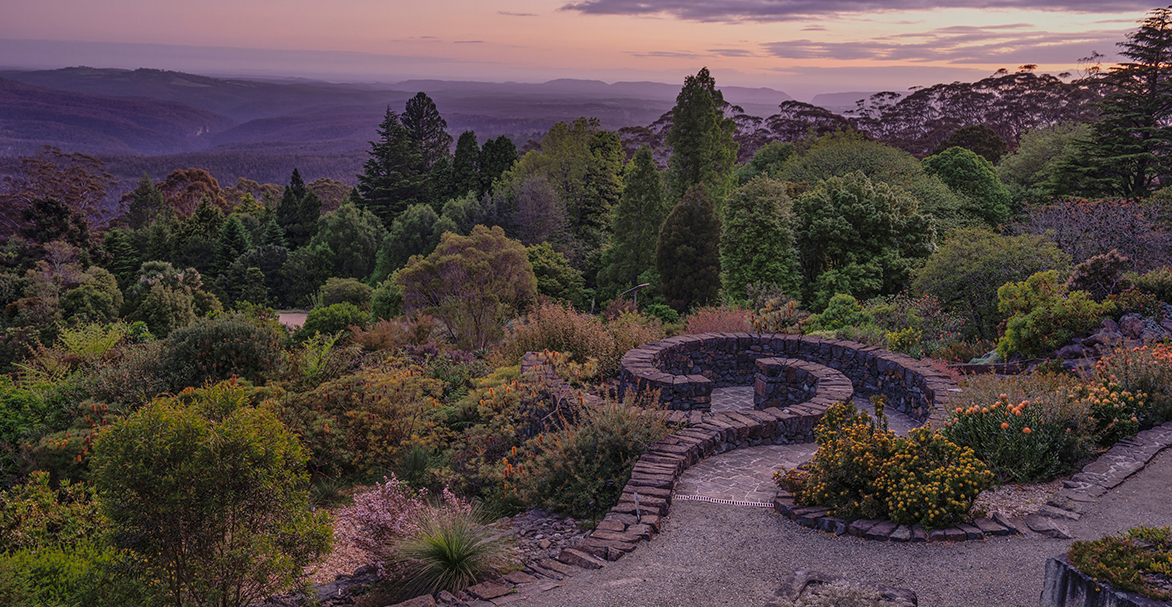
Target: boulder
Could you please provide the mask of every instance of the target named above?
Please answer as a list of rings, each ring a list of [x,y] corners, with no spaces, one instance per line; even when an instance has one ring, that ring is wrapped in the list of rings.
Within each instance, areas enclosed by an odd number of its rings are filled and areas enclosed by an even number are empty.
[[[1146,325],[1141,315],[1134,313],[1124,314],[1119,323],[1120,331],[1127,339],[1141,339],[1143,335]]]

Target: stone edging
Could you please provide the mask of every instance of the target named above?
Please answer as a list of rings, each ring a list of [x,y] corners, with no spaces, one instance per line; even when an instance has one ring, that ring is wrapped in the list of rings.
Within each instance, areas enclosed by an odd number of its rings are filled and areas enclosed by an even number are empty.
[[[949,393],[959,389],[947,375],[930,364],[876,347],[848,341],[789,334],[707,333],[696,335],[682,335],[643,345],[627,352],[621,359],[620,392],[630,389],[661,390],[661,400],[668,408],[680,410],[709,409],[712,388],[754,384],[756,359],[777,357],[799,359],[831,368],[845,374],[859,394],[882,394],[887,396],[890,406],[921,422],[943,423],[948,420],[945,412]]]
[[[1047,536],[1068,539],[1072,537],[1064,525],[1064,521],[1078,520],[1087,509],[1109,490],[1121,484],[1124,480],[1145,467],[1156,454],[1172,445],[1172,422],[1167,422],[1120,441],[1064,483],[1062,488],[1035,514],[1029,516],[1023,521],[1012,521],[1021,529],[1023,525],[1033,531]]]
[[[1121,441],[1065,482],[1063,488],[1035,513],[1021,519],[994,512],[992,518],[976,519],[972,525],[959,525],[953,528],[928,531],[919,526],[897,526],[889,521],[865,520],[846,521],[828,516],[829,509],[821,506],[797,507],[789,493],[781,491],[774,503],[775,510],[801,525],[841,535],[847,534],[879,541],[953,541],[976,540],[989,536],[1036,533],[1048,537],[1064,539],[1073,538],[1064,522],[1080,519],[1084,511],[1108,490],[1117,486],[1130,476],[1140,470],[1160,451],[1172,445],[1172,421]]]
[[[1064,555],[1050,558],[1046,561],[1044,584],[1040,603],[1041,607],[1055,607],[1100,605],[1115,607],[1159,607],[1169,603],[1155,601],[1139,595],[1115,589],[1105,582],[1099,582],[1075,568]]]
[[[850,400],[854,394],[853,385],[845,375],[834,369],[799,359],[783,358],[761,358],[756,360],[757,371],[754,384],[754,403],[757,408],[780,407],[799,404],[814,398],[827,399],[832,402],[840,402]]]

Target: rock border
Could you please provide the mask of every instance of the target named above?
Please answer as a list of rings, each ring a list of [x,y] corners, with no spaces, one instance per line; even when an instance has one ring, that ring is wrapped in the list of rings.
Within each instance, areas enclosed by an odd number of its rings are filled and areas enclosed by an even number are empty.
[[[799,359],[785,358],[759,358],[755,364],[757,369],[754,385],[754,404],[758,409],[794,405],[816,398],[839,402],[852,399],[854,394],[854,387],[848,378],[840,372],[831,368]]]
[[[890,406],[921,422],[943,423],[948,420],[945,412],[949,393],[959,391],[955,382],[931,364],[879,348],[849,341],[788,334],[706,333],[672,337],[632,349],[622,357],[619,390],[660,390],[662,403],[674,410],[706,410],[710,408],[712,388],[753,384],[755,380],[755,361],[762,358],[785,358],[798,359],[834,369],[849,378],[856,392],[864,395],[881,394],[887,397]]]
[[[840,535],[846,534],[876,541],[925,542],[980,540],[987,536],[999,536],[1031,533],[1058,539],[1073,539],[1072,533],[1066,527],[1066,521],[1078,521],[1091,504],[1097,503],[1099,497],[1145,467],[1155,455],[1172,445],[1172,421],[1122,440],[1077,473],[1035,513],[1021,519],[999,513],[951,528],[928,531],[919,526],[900,526],[885,520],[860,519],[849,521],[829,516],[829,508],[820,506],[798,507],[789,492],[781,491],[773,504],[777,512],[800,525]]]
[[[1168,605],[1168,603],[1154,600],[1135,594],[1115,589],[1105,582],[1098,582],[1094,578],[1083,573],[1070,564],[1065,555],[1049,558],[1046,563],[1044,583],[1040,603],[1041,607],[1093,607],[1100,606],[1123,607],[1159,607]]]

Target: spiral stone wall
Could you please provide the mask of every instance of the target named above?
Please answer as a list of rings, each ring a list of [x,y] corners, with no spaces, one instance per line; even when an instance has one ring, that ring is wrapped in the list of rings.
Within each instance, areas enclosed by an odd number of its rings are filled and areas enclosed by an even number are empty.
[[[646,389],[661,390],[661,402],[675,410],[704,410],[710,408],[712,390],[716,388],[755,383],[758,371],[756,363],[759,358],[778,358],[798,359],[836,370],[849,379],[857,395],[885,395],[890,406],[919,421],[945,421],[944,410],[950,393],[959,391],[954,381],[933,366],[904,355],[850,341],[786,334],[707,333],[679,336],[643,345],[628,352],[621,360],[620,391]]]

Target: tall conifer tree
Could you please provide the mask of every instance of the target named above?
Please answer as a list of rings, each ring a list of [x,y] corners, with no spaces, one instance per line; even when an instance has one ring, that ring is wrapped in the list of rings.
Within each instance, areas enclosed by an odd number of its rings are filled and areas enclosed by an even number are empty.
[[[661,179],[650,149],[645,146],[638,151],[626,170],[625,185],[622,196],[613,211],[611,227],[611,248],[607,255],[609,265],[600,277],[599,282],[607,282],[612,289],[622,290],[634,286],[640,275],[655,268],[655,254],[659,231],[670,209]]]
[[[1112,67],[1103,79],[1109,86],[1109,92],[1099,104],[1101,118],[1092,125],[1092,137],[1081,145],[1082,158],[1066,168],[1078,171],[1085,181],[1084,188],[1090,192],[1132,197],[1147,195],[1155,184],[1167,185],[1172,177],[1172,102],[1172,6],[1150,11],[1137,30],[1128,34],[1126,41],[1120,44],[1122,56],[1129,60]]]
[[[363,207],[371,211],[388,227],[410,205],[425,202],[425,175],[420,172],[421,153],[410,132],[401,122],[398,115],[388,107],[384,120],[378,128],[378,140],[371,143],[370,157],[364,165],[364,172],[359,177],[358,191],[363,195]]]
[[[703,185],[716,200],[722,200],[731,186],[732,171],[736,163],[738,146],[733,138],[736,128],[733,120],[723,116],[725,101],[706,67],[695,76],[688,76],[677,98],[672,117],[672,126],[666,136],[666,143],[673,149],[669,162],[668,185],[672,196],[678,199],[694,187]]]
[[[714,209],[714,202],[706,187],[693,186],[667,217],[660,232],[656,252],[656,268],[662,280],[661,290],[669,306],[680,312],[714,302],[720,290],[720,262],[719,245],[720,223]]]

